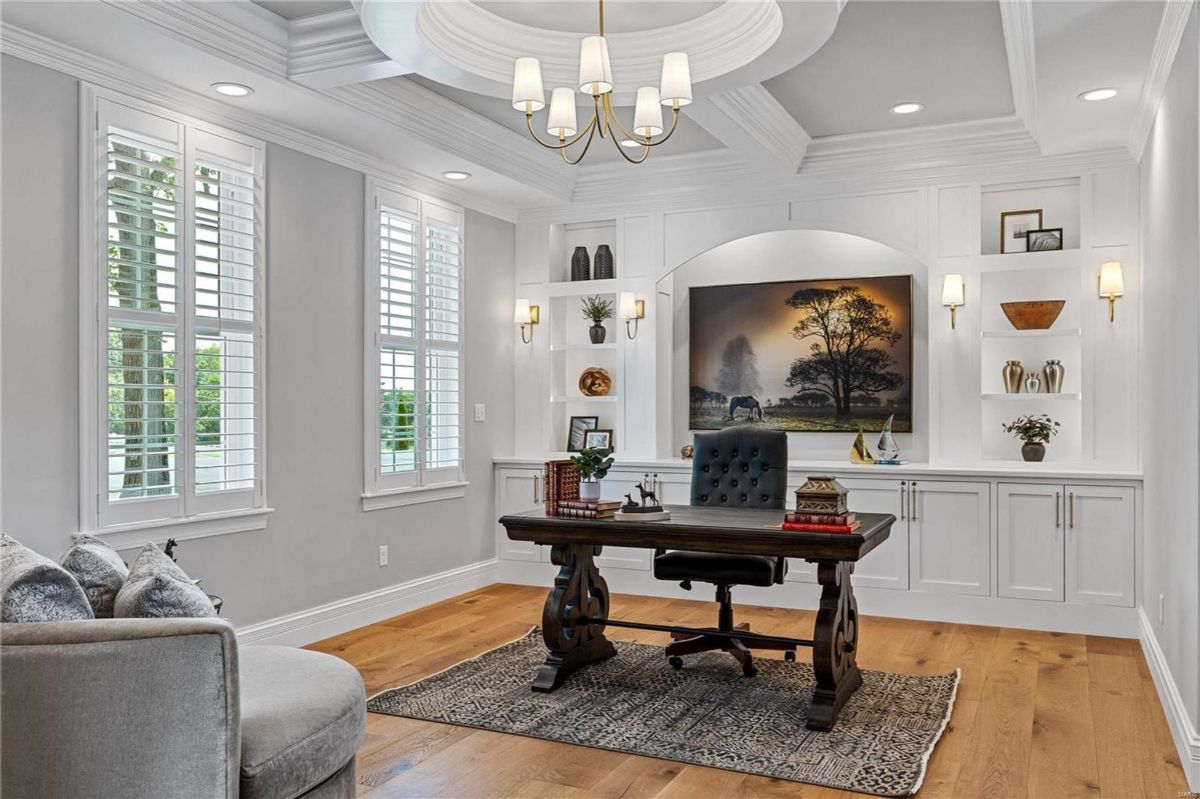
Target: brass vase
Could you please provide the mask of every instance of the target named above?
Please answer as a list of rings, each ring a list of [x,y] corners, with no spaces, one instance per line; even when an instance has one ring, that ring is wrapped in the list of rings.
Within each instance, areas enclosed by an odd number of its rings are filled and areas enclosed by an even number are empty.
[[[1019,393],[1024,375],[1024,370],[1019,360],[1008,360],[1002,370],[1002,375],[1006,393],[1013,394]]]
[[[1041,379],[1037,372],[1030,372],[1025,376],[1024,383],[1024,392],[1028,394],[1035,394],[1040,393]]]
[[[1065,370],[1060,361],[1056,359],[1048,360],[1042,370],[1045,386],[1046,393],[1060,393],[1062,388]]]

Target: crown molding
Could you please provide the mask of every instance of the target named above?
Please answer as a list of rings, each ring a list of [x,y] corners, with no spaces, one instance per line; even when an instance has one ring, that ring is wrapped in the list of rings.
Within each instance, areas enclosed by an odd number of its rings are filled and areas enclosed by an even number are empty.
[[[366,34],[356,11],[349,9],[301,18],[287,23],[287,78],[318,89],[374,80],[404,74],[401,66],[379,50]]]
[[[703,127],[750,165],[769,173],[795,173],[800,167],[812,138],[771,93],[759,83],[716,94],[699,100],[687,109],[688,117]]]
[[[1191,13],[1195,0],[1168,0],[1165,5],[1151,55],[1150,63],[1142,87],[1130,134],[1128,148],[1135,161],[1141,161],[1145,146],[1170,76],[1171,71]]]
[[[402,184],[420,192],[509,221],[516,220],[516,207],[496,203],[459,188],[446,186],[445,182],[279,121],[230,106],[148,75],[144,71],[127,67],[30,31],[0,21],[0,51],[112,90],[134,95],[145,101],[167,107],[354,170]]]
[[[1023,124],[1034,141],[1038,140],[1035,40],[1033,20],[1033,0],[1003,0],[999,3],[1015,115]]]

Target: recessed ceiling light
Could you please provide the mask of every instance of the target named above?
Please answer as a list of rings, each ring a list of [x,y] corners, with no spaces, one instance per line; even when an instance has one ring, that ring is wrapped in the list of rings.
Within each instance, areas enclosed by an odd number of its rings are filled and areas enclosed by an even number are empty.
[[[623,147],[630,148],[642,147],[642,144],[632,139],[627,138],[620,141],[620,145]]]
[[[253,88],[242,84],[227,82],[217,82],[210,85],[214,90],[221,95],[233,97],[244,97],[253,93]]]
[[[453,170],[443,172],[443,175],[446,179],[458,181],[465,180],[471,177],[471,173],[463,171]]]
[[[890,110],[892,113],[901,115],[915,113],[924,109],[924,104],[913,102],[905,102],[893,106]]]
[[[1117,95],[1117,90],[1113,88],[1100,88],[1087,91],[1079,95],[1080,99],[1091,102],[1107,100]]]

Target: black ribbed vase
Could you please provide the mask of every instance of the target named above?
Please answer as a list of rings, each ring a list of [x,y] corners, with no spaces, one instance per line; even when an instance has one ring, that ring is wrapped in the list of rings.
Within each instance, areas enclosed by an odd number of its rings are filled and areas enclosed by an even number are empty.
[[[602,244],[597,247],[594,260],[595,267],[593,276],[595,280],[612,279],[614,276],[614,269],[613,254],[608,244]]]
[[[571,259],[571,281],[578,281],[588,280],[591,278],[590,271],[590,260],[588,250],[583,246],[577,246],[574,249]]]

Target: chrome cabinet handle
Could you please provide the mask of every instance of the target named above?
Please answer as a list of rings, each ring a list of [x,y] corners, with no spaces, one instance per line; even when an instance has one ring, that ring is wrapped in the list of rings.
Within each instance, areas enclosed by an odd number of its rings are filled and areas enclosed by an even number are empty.
[[[900,516],[901,520],[907,519],[905,511],[907,492],[907,481],[901,481],[900,486]]]
[[[542,502],[540,496],[541,494],[541,479],[536,476],[533,479],[533,500],[535,504]]]
[[[911,494],[910,499],[909,516],[912,521],[918,521],[917,509],[919,493],[917,488],[917,484],[914,480],[910,485]]]
[[[1061,515],[1060,510],[1061,492],[1055,491],[1055,527],[1056,529],[1061,527]]]
[[[1068,507],[1069,511],[1069,525],[1070,529],[1074,529],[1074,496],[1073,492],[1068,493],[1069,501]]]

